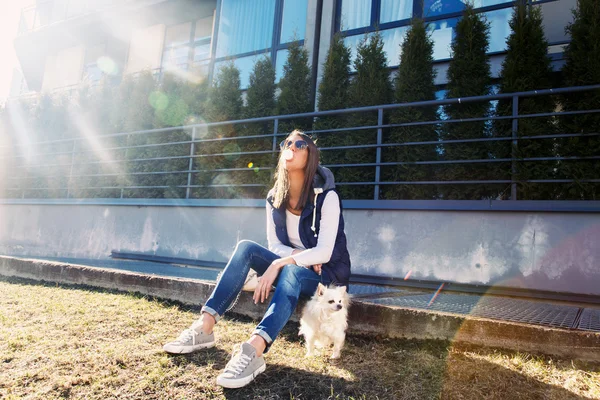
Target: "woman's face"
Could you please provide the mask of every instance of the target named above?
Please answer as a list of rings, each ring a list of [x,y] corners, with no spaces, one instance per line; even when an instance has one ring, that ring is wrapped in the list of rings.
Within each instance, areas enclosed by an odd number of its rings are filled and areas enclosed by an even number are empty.
[[[308,158],[308,147],[301,150],[296,147],[296,141],[300,140],[304,140],[301,136],[297,135],[291,135],[286,138],[286,142],[292,141],[292,144],[288,148],[291,152],[293,158],[287,159],[285,157],[285,150],[282,150],[282,157],[284,157],[285,162],[285,166],[288,172],[299,170],[304,170],[306,166]]]

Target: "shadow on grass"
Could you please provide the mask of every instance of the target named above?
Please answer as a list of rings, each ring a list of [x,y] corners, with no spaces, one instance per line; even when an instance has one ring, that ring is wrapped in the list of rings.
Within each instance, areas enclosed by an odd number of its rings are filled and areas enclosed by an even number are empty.
[[[542,367],[553,359],[544,355],[534,356],[526,354],[525,358],[534,359],[541,367],[535,372],[523,373],[489,361],[483,358],[487,356],[491,359],[496,350],[473,346],[461,347],[473,353],[459,351],[449,341],[433,340],[408,340],[354,335],[348,337],[341,359],[335,362],[328,359],[329,352],[314,358],[313,362],[322,365],[323,372],[313,372],[291,366],[289,360],[283,365],[271,356],[267,360],[267,370],[251,384],[244,388],[223,391],[227,399],[245,399],[249,398],[272,399],[429,399],[548,399],[575,400],[593,398],[578,395],[562,387],[566,382],[558,380],[553,385],[540,380],[553,381],[552,373]],[[297,334],[299,325],[290,321],[279,336],[279,341],[302,342]],[[582,363],[579,369],[597,372],[600,366],[593,363]],[[343,377],[333,376],[325,371],[332,366],[342,370]],[[501,350],[502,354],[508,357],[516,356],[521,353]]]
[[[550,357],[528,356],[537,362],[506,366],[492,362],[494,350],[477,347],[457,347],[446,341],[420,340],[403,340],[366,336],[349,336],[342,354],[342,359],[334,363],[324,355],[307,361],[302,359],[305,351],[297,345],[303,343],[298,334],[298,324],[290,321],[282,332],[267,358],[267,370],[245,388],[223,391],[224,397],[228,399],[367,399],[524,399],[587,399],[563,388],[571,386],[569,382],[578,370],[598,373],[600,365],[578,363],[574,373],[570,375],[568,363],[559,361],[566,371],[562,375],[559,366],[545,369],[544,364],[550,362]],[[213,380],[225,366],[231,355],[219,346],[212,349],[185,356],[173,356],[172,361],[175,365],[183,367],[190,364],[209,369],[209,375]],[[93,291],[101,293],[123,293],[114,291],[76,285],[58,285],[45,282],[44,286]],[[175,306],[198,313],[200,308],[187,306],[180,303],[155,299],[164,308]],[[232,313],[227,315],[227,319],[243,322],[253,322],[251,318]],[[0,278],[0,281],[33,285],[41,285],[34,281]],[[582,378],[580,373],[572,383],[575,389],[584,392],[586,383],[576,380]],[[518,353],[502,350],[501,355],[511,361]],[[129,293],[132,297],[153,299],[147,296]],[[286,359],[278,359],[282,353],[281,349],[285,349]],[[148,398],[161,398],[158,391]],[[202,393],[198,393],[198,398],[202,398]]]

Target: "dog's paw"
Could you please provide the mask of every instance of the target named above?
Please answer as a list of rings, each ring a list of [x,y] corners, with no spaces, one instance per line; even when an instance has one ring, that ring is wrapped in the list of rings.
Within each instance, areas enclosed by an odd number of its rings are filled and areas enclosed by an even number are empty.
[[[340,359],[341,355],[338,351],[337,353],[333,353],[330,358],[333,360],[337,360]]]
[[[305,357],[306,358],[312,357],[316,354],[313,352],[306,352]]]

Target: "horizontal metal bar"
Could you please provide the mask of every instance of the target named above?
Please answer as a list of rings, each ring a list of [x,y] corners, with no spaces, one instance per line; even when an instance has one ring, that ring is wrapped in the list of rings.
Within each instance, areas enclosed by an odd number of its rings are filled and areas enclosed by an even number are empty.
[[[562,201],[500,200],[370,200],[342,200],[343,209],[370,210],[412,210],[435,211],[457,211],[542,212],[579,212],[583,213],[600,212],[600,201],[574,201],[566,200]],[[265,208],[265,199],[131,199],[105,198],[87,199],[0,199],[0,204],[11,205],[67,205],[154,206],[193,207],[224,207]]]
[[[515,161],[520,162],[545,161],[569,161],[578,160],[576,161],[585,160],[600,160],[600,156],[591,156],[587,157],[543,157],[517,158],[513,160],[512,158],[490,159],[457,160],[422,161],[406,162],[392,162],[370,163],[338,164],[329,164],[323,165],[329,168],[357,167],[395,166],[400,165],[426,165],[449,164],[467,164],[486,163],[509,162]]]
[[[498,184],[521,183],[600,183],[600,179],[533,179],[529,180],[478,180],[456,181],[382,181],[344,182],[337,182],[336,186],[377,185],[375,184],[386,185],[436,185],[459,184]],[[179,188],[194,188],[217,187],[265,187],[268,185],[262,184],[216,184],[214,185],[177,185],[167,186],[163,185],[155,186],[120,186],[78,187],[76,188],[82,190],[99,189],[109,190],[124,189],[156,189]],[[6,190],[20,190],[24,191],[41,190],[69,190],[65,187],[52,188],[54,187],[45,187],[23,188],[13,187]]]
[[[124,160],[125,159],[115,160],[110,160],[92,161],[83,163],[55,164],[39,164],[21,165],[15,166],[15,168],[42,167],[62,167],[74,165],[87,165],[100,164],[121,163],[134,162],[157,161],[162,161],[179,159],[200,158],[206,157],[227,156],[243,155],[262,154],[271,154],[273,150],[266,150],[262,151],[242,152],[220,153],[197,155],[190,156],[190,155],[181,156],[159,157]]]
[[[145,148],[167,146],[173,145],[190,144],[194,141],[182,141],[180,142],[173,142],[159,143],[139,145],[129,146],[111,147],[101,148],[100,151],[117,150],[123,150],[139,148]],[[52,153],[34,153],[27,155],[17,155],[10,157],[6,157],[2,156],[0,159],[15,158],[25,158],[33,156],[47,156],[79,154],[90,153],[94,153],[98,152],[98,149],[83,149],[76,151],[71,151]]]
[[[247,167],[243,168],[225,168],[217,169],[195,170],[171,171],[145,172],[126,173],[122,174],[117,173],[107,174],[89,174],[71,175],[70,178],[93,177],[110,177],[125,176],[148,175],[184,174],[193,173],[222,172],[248,171],[265,170],[272,170],[274,167],[254,167],[250,168]],[[36,179],[46,178],[44,179],[53,178],[66,178],[68,175],[53,175],[49,176],[45,175],[39,176],[9,177],[8,180]]]
[[[111,252],[111,258],[116,259],[138,260],[155,262],[159,263],[174,264],[186,265],[221,270],[225,267],[226,263],[222,262],[206,261],[188,259],[176,257],[159,256],[155,255],[150,256],[147,254],[135,252],[124,252],[113,250]]]
[[[261,184],[216,184],[214,185],[178,185],[138,186],[96,186],[76,187],[76,189],[83,190],[100,189],[104,190],[131,189],[157,189],[180,188],[195,188],[218,187],[264,187],[267,185]],[[69,188],[63,187],[54,188],[52,187],[35,187],[33,188],[6,188],[9,190],[25,190],[29,191],[36,190],[69,190]]]
[[[336,182],[336,185],[346,186],[357,185],[373,185],[377,184],[384,185],[429,185],[436,184],[434,185],[457,184],[498,184],[521,183],[576,183],[574,182],[583,183],[600,183],[600,179],[558,179],[554,180],[550,179],[513,180],[508,179],[506,180],[478,180],[456,181],[385,181],[345,182]]]
[[[348,164],[325,164],[324,166],[330,168],[340,168],[389,166],[410,165],[478,164],[479,163],[522,162],[551,161],[573,161],[600,160],[600,156],[577,157],[574,156],[570,157],[538,157],[520,158],[514,159],[510,158],[488,159],[458,160],[445,160],[425,161],[403,162],[360,163]],[[71,177],[90,177],[144,175],[155,175],[187,173],[224,172],[244,171],[257,169],[262,170],[270,170],[274,168],[270,167],[257,167],[255,168],[230,168],[199,170],[141,172],[131,173],[95,174],[73,175]],[[18,177],[9,177],[10,180],[34,179],[47,178],[63,178],[67,175],[56,175],[50,176],[42,175],[40,176]],[[117,160],[124,162],[135,161],[162,160],[186,158],[190,158],[190,156],[184,156],[182,157],[171,157],[152,159],[122,160]],[[40,167],[69,166],[70,164],[42,164],[33,166]],[[360,148],[360,146],[343,146],[335,149]],[[95,162],[89,163],[77,163],[73,165],[88,165]],[[111,161],[105,161],[101,163],[107,163]],[[238,154],[236,153],[226,153],[229,154]],[[370,147],[379,147],[377,145]],[[17,166],[22,168],[25,166]]]

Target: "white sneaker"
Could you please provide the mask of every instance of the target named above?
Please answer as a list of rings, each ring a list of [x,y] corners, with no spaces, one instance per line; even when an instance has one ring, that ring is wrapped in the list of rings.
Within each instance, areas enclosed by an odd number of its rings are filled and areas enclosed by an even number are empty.
[[[256,376],[265,371],[266,365],[263,357],[257,357],[254,347],[248,343],[243,343],[240,347],[234,354],[222,373],[217,378],[217,384],[226,388],[241,388],[253,381]]]
[[[163,346],[163,350],[168,353],[175,354],[187,354],[201,349],[214,347],[215,345],[214,333],[206,334],[201,331],[199,332],[191,328],[190,328],[183,331],[176,340],[168,343]]]

